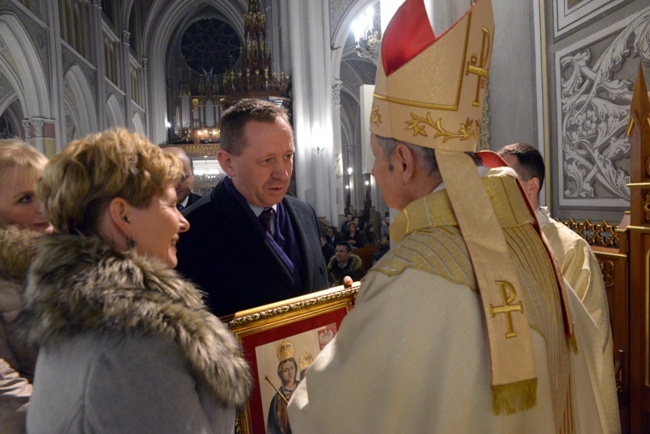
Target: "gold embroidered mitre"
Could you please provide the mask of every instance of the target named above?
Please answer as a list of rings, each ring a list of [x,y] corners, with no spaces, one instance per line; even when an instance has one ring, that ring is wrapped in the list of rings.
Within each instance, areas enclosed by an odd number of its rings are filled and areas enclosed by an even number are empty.
[[[429,23],[423,1],[408,0],[402,5],[389,24],[384,34],[375,84],[375,89],[369,129],[374,134],[425,147],[444,150],[475,152],[478,141],[483,102],[487,81],[494,28],[492,6],[490,0],[482,0],[474,5],[458,22],[440,37],[436,38]]]

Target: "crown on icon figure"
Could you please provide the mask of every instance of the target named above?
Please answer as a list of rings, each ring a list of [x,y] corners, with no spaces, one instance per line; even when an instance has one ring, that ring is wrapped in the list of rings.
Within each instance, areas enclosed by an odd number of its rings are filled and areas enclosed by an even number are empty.
[[[311,353],[305,352],[300,356],[299,361],[299,367],[301,371],[303,371],[309,367],[314,362],[314,358]]]
[[[376,79],[370,126],[371,133],[424,147],[461,152],[474,152],[478,142],[484,95],[486,90],[494,29],[494,24],[491,1],[480,0],[447,31],[438,37],[434,35],[422,0],[407,0],[391,20],[384,33]]]
[[[279,361],[283,361],[294,357],[295,350],[294,344],[291,341],[283,340],[281,344],[277,347],[277,354]]]

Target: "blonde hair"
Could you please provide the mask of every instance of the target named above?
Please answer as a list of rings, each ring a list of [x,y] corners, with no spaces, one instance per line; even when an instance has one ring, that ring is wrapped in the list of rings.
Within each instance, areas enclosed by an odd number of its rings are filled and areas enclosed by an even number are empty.
[[[47,158],[36,149],[18,138],[10,139],[0,140],[0,173],[7,173],[9,170],[22,171],[24,175],[33,178],[35,182],[41,175],[47,163]]]
[[[140,134],[121,128],[114,128],[70,142],[60,153],[53,157],[46,167],[43,177],[38,184],[36,192],[43,205],[45,216],[60,233],[80,233],[88,235],[97,235],[100,219],[112,199],[120,197],[133,206],[140,208],[148,206],[152,197],[156,194],[163,194],[165,189],[179,181],[183,172],[181,161],[174,155],[165,152]]]

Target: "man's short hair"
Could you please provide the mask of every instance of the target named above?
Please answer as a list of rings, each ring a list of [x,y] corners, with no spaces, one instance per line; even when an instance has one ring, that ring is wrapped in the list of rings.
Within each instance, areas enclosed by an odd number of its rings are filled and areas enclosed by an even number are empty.
[[[192,170],[192,176],[194,173],[194,169],[193,160],[189,155],[186,150],[182,147],[176,146],[165,146],[163,147],[162,147],[165,151],[170,152],[180,157],[180,154],[182,154],[186,157],[190,164],[191,172]]]
[[[501,156],[506,155],[511,155],[517,158],[520,170],[519,175],[522,181],[527,181],[534,177],[538,178],[540,183],[540,190],[543,185],[545,176],[545,165],[544,160],[540,152],[534,147],[528,144],[522,143],[516,143],[505,146],[496,152]]]
[[[337,246],[345,246],[348,252],[351,252],[352,250],[352,248],[349,242],[345,241],[341,241],[337,243]]]
[[[220,120],[220,148],[232,155],[239,156],[246,145],[245,141],[244,128],[249,121],[267,122],[272,123],[278,118],[282,119],[290,125],[288,114],[283,108],[271,102],[257,99],[242,99],[226,110],[223,114]]]
[[[426,148],[399,141],[393,138],[389,138],[381,136],[376,136],[379,144],[386,158],[390,158],[394,153],[396,148],[400,143],[408,147],[423,164],[429,175],[432,176],[439,174],[438,166],[434,150],[430,148]]]

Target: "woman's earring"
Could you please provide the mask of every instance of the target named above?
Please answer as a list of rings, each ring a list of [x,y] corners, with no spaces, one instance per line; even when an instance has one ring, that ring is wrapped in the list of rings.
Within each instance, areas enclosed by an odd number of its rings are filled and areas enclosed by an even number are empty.
[[[131,250],[132,249],[134,249],[136,245],[135,240],[130,237],[127,237],[126,240],[127,247]]]

